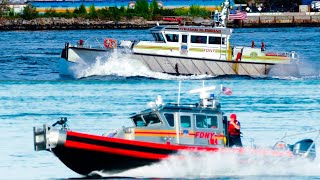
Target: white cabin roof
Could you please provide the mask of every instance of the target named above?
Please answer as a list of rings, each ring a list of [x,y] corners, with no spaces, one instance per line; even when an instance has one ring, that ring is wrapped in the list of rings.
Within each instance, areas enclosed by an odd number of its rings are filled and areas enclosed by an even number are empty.
[[[151,33],[164,32],[162,31],[169,32],[180,32],[199,33],[210,34],[214,34],[231,35],[233,31],[234,30],[230,28],[218,27],[199,26],[181,26],[176,25],[172,26],[156,26],[150,29]]]

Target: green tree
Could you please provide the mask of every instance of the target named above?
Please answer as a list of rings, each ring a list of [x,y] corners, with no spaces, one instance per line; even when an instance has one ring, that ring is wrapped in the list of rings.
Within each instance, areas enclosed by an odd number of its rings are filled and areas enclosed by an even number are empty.
[[[72,13],[68,10],[70,9],[66,9],[66,13],[65,11],[64,16],[65,18],[69,18],[73,17]]]
[[[50,9],[46,9],[45,14],[44,12],[44,17],[57,17],[60,15],[54,10],[56,9],[51,8]]]
[[[134,12],[140,16],[144,17],[144,18],[148,19],[150,15],[149,9],[149,5],[147,0],[137,0],[135,6],[134,10],[136,11]]]
[[[175,9],[162,9],[164,8],[160,9],[160,15],[163,16],[177,16],[178,15],[175,11]]]
[[[189,11],[189,12],[192,17],[200,16],[200,12],[201,12],[200,10],[200,6],[198,5],[194,5],[194,4],[190,6]]]
[[[15,14],[13,9],[10,9],[9,14],[10,17],[15,17]]]
[[[0,0],[0,17],[4,15],[10,11],[10,9],[8,5],[8,0]]]
[[[77,8],[75,8],[72,13],[74,14],[72,15],[76,15],[75,16],[79,14],[79,9]]]
[[[104,8],[102,9],[98,9],[97,12],[98,18],[103,19],[111,19],[111,14],[108,8]]]
[[[128,9],[130,8],[126,9],[126,15],[124,15],[128,18],[126,19],[131,19],[135,16],[138,14],[136,14],[134,9]]]
[[[97,18],[98,16],[97,12],[93,3],[89,8],[89,18]]]
[[[87,13],[86,10],[85,5],[83,4],[81,4],[79,8],[79,14],[81,15],[85,15]]]
[[[119,10],[120,16],[122,17],[126,16],[127,11],[125,7],[123,6],[121,6]]]
[[[153,0],[151,4],[150,5],[150,9],[152,16],[152,18],[154,18],[160,14],[160,10],[158,4],[156,0]]]
[[[32,5],[28,5],[24,7],[22,17],[23,18],[27,20],[30,20],[38,17],[38,13],[35,7],[30,6]]]
[[[176,8],[175,10],[174,8],[174,13],[179,16],[188,16],[189,10],[190,9],[182,8]]]
[[[111,15],[112,20],[116,21],[120,21],[121,17],[121,15],[120,11],[117,6],[113,7],[109,7],[109,9],[108,9]]]

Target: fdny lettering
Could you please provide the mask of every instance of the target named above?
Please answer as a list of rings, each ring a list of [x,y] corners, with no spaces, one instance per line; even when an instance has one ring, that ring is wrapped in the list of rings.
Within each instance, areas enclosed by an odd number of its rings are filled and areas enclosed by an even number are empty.
[[[215,133],[213,132],[196,132],[195,134],[195,138],[203,138],[210,139],[215,136]]]
[[[184,31],[189,31],[198,32],[202,32],[217,33],[221,33],[221,30],[219,29],[215,29],[201,28],[194,28],[180,27],[179,30]]]
[[[214,54],[215,50],[213,49],[204,49],[204,52],[213,52]]]

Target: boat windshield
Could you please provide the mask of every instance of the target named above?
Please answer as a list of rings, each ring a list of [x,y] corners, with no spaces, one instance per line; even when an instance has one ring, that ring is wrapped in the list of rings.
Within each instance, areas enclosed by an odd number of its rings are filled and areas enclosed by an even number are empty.
[[[196,127],[199,128],[218,128],[218,120],[217,116],[213,116],[201,115],[196,115]]]
[[[135,126],[139,127],[143,126],[147,126],[151,124],[161,123],[159,122],[161,122],[157,115],[155,113],[151,113],[149,114],[141,115],[133,117],[132,119],[135,125]]]
[[[134,116],[136,117],[132,117],[134,118],[132,119],[135,125],[135,126],[139,127],[142,126],[146,126],[146,124],[144,120],[143,120],[141,116]]]
[[[143,115],[143,119],[145,120],[146,124],[147,125],[159,123],[161,122],[157,115],[153,113],[149,113],[151,114]]]
[[[164,38],[162,34],[160,33],[152,33],[153,37],[154,37],[155,41],[159,41],[164,42]]]

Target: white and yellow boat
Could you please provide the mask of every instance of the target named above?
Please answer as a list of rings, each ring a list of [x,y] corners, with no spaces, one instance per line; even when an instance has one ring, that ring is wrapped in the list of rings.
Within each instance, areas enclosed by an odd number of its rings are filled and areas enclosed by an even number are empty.
[[[119,53],[124,53],[129,54],[130,58],[139,60],[148,67],[151,71],[171,74],[176,75],[197,75],[206,74],[215,76],[224,75],[238,75],[261,76],[267,75],[274,64],[291,64],[293,59],[297,59],[294,52],[277,53],[264,51],[264,47],[259,48],[240,46],[232,46],[229,40],[234,29],[227,28],[225,24],[228,14],[229,5],[227,0],[221,13],[214,14],[220,21],[213,22],[214,26],[182,26],[178,25],[172,26],[156,26],[150,29],[151,34],[155,38],[151,41],[118,41],[106,38],[104,42],[104,47],[96,48],[82,46],[73,46],[67,43],[62,54],[61,67],[60,74],[69,74],[71,67],[74,63],[80,63],[86,65],[94,64],[100,56],[106,57],[116,50]]]

